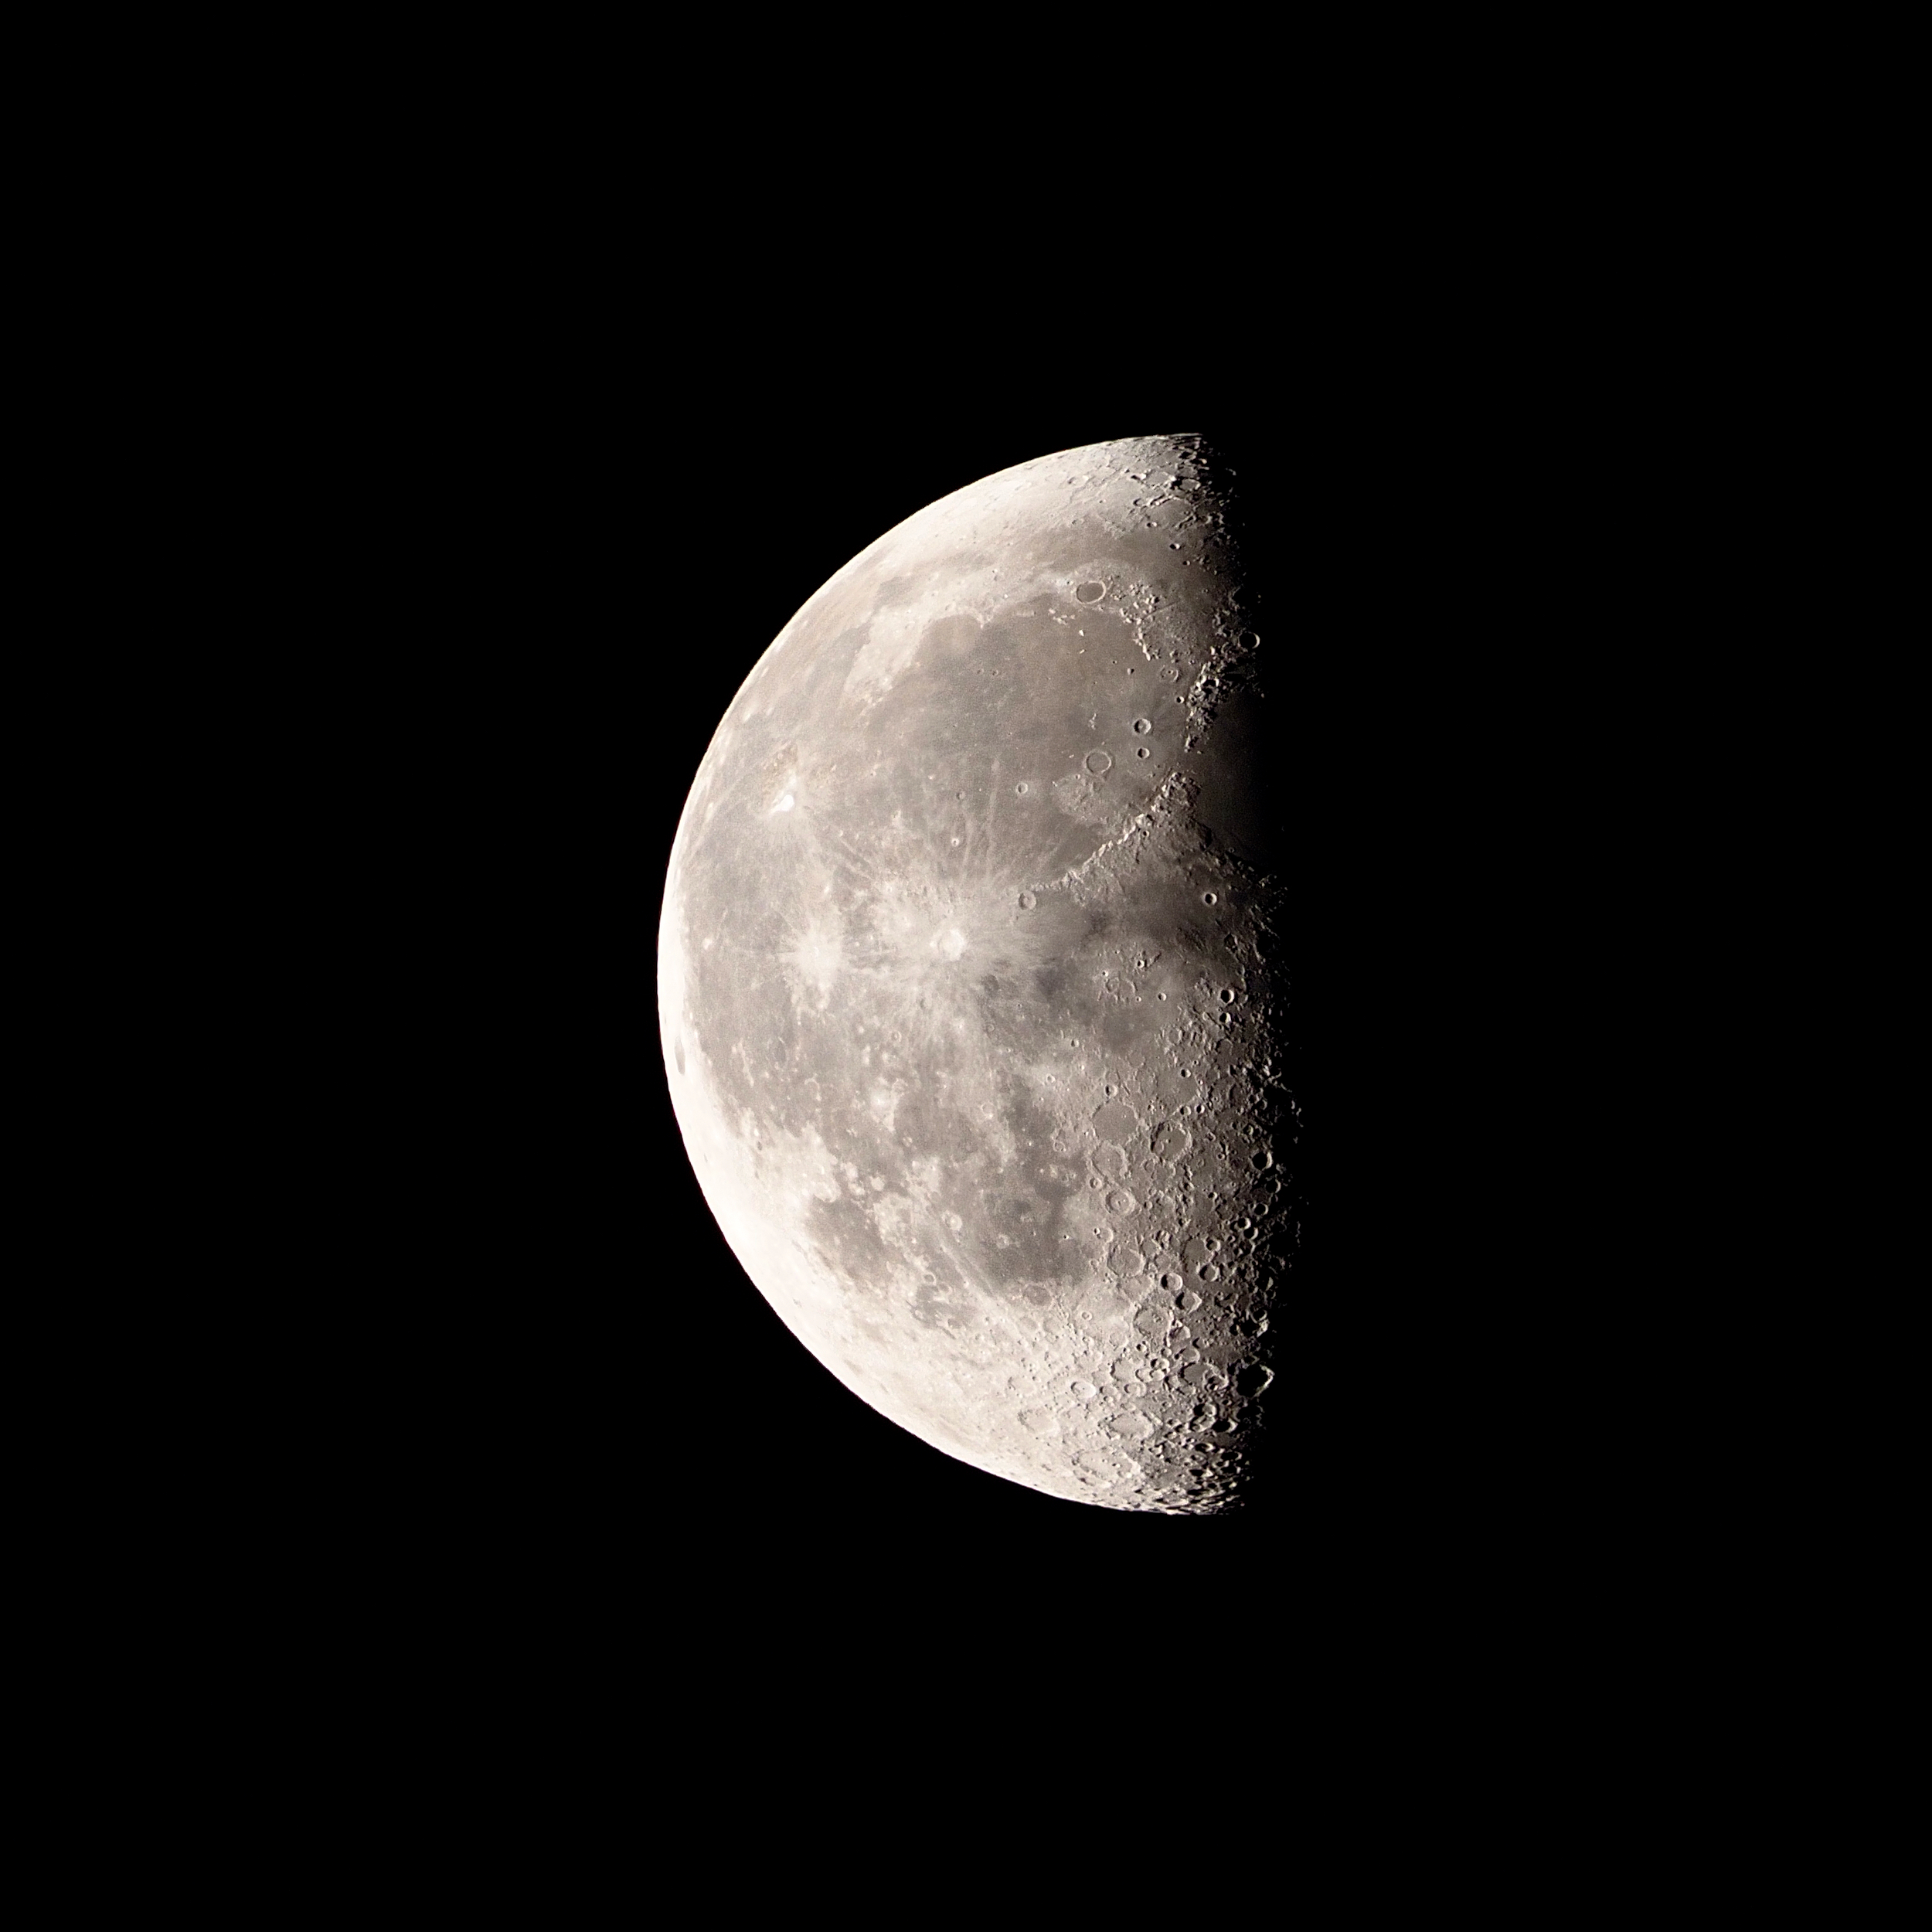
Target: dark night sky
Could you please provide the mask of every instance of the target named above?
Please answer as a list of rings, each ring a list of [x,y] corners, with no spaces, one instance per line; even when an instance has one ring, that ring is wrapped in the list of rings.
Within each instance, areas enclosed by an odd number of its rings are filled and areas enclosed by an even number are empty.
[[[233,979],[244,1066],[220,1099],[250,1146],[190,1205],[247,1262],[240,1294],[209,1315],[208,1483],[158,1513],[199,1512],[245,1579],[244,1614],[284,1597],[301,1617],[300,1670],[355,1675],[357,1641],[406,1678],[437,1658],[471,1723],[496,1726],[499,1690],[624,1717],[621,1750],[695,1656],[722,1682],[756,1654],[774,1682],[825,1676],[809,1610],[861,1669],[887,1629],[911,1662],[886,1690],[971,1729],[989,1675],[1040,1730],[1100,1642],[1128,1658],[1133,1696],[1281,1726],[1333,1644],[1410,1648],[1477,1566],[1505,1551],[1537,1597],[1551,1525],[1583,1521],[1549,1442],[1624,1301],[1590,1277],[1594,1229],[1567,1205],[1568,1120],[1601,1084],[1614,1001],[1580,971],[1601,856],[1559,809],[1575,733],[1641,626],[1605,609],[1649,512],[1587,491],[1612,434],[1600,359],[1524,350],[1540,320],[1295,267],[1291,238],[1233,252],[1210,287],[1167,270],[1075,284],[1089,255],[1071,248],[996,298],[957,276],[902,296],[874,286],[856,246],[796,284],[754,247],[755,289],[723,290],[624,224],[573,232],[546,200],[532,219],[559,238],[554,267],[505,252],[494,205],[474,280],[319,322],[215,454],[245,509],[205,523],[189,587],[248,634],[233,662],[206,669],[207,715],[246,741],[207,789],[206,833],[179,862],[245,929],[231,954],[195,940],[195,971]],[[949,1460],[867,1409],[792,1339],[725,1247],[683,1154],[658,1057],[654,953],[665,864],[692,775],[737,686],[798,605],[872,539],[935,498],[1013,463],[1099,440],[1181,430],[1214,436],[1247,484],[1279,719],[1301,1247],[1274,1322],[1277,1376],[1252,1507],[1205,1520],[1114,1512],[1047,1498]],[[1151,1720],[1083,1711],[1063,1741],[1153,1736]],[[1617,1146],[1604,1190],[1641,1184],[1644,1151]]]
[[[642,376],[619,406],[570,386],[439,447],[422,495],[398,486],[372,546],[393,546],[408,587],[354,660],[368,665],[346,805],[362,943],[345,1011],[369,1018],[321,1049],[338,1082],[367,1074],[359,1196],[340,1240],[376,1345],[357,1371],[372,1481],[385,1483],[398,1547],[510,1563],[621,1597],[646,1570],[692,1577],[842,1577],[862,1591],[903,1563],[1067,1576],[1124,1563],[1266,1578],[1311,1561],[1334,1566],[1417,1507],[1405,1440],[1441,1326],[1412,1318],[1442,1278],[1437,1234],[1403,1189],[1429,1134],[1413,1097],[1417,959],[1441,937],[1429,910],[1429,826],[1410,820],[1408,770],[1429,706],[1403,685],[1417,559],[1389,551],[1406,516],[1382,439],[1339,433],[1335,410],[1289,409],[1275,369],[1257,355],[1202,379],[1038,380],[1019,396],[937,383],[868,391],[796,368],[735,388],[713,363],[697,390]],[[1304,1111],[1303,1250],[1281,1314],[1264,1483],[1247,1512],[1202,1521],[1109,1512],[1040,1496],[944,1458],[866,1408],[794,1341],[737,1267],[703,1204],[670,1113],[655,1024],[655,939],[665,859],[694,769],[739,683],[799,604],[871,539],[936,497],[1012,463],[1092,440],[1176,429],[1216,435],[1253,484],[1264,591],[1287,665],[1281,750],[1291,825],[1295,1081]]]

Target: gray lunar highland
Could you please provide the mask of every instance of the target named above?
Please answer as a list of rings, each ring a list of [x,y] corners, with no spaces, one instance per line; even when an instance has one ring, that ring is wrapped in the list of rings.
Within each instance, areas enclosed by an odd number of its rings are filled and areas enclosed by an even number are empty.
[[[670,859],[660,928],[658,1009],[669,1087],[685,1141],[710,1208],[750,1277],[799,1339],[847,1386],[896,1423],[973,1466],[1054,1495],[1122,1509],[1213,1513],[1239,1497],[1262,1403],[1268,1308],[1290,1246],[1286,1173],[1294,1110],[1283,1083],[1284,1009],[1264,650],[1236,537],[1236,484],[1199,437],[1104,443],[1019,464],[938,501],[880,537],[817,592],[762,656],[719,724],[688,798]]]

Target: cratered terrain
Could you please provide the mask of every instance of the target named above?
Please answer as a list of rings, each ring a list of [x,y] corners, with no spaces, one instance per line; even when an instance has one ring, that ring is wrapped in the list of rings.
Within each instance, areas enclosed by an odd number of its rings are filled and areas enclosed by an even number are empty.
[[[1240,486],[1202,438],[1181,435],[1105,443],[1019,464],[942,498],[878,539],[808,601],[758,662],[720,723],[690,789],[670,859],[659,934],[659,1014],[669,1090],[704,1195],[747,1273],[794,1333],[844,1384],[893,1422],[967,1464],[1052,1495],[1118,1509],[1213,1513],[1237,1498],[1251,1465],[1270,1303],[1288,1250],[1284,1010],[1264,646],[1239,536]]]

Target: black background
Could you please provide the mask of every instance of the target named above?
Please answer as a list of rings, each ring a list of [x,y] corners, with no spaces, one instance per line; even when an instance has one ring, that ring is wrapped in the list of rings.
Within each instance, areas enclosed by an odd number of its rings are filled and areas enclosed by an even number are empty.
[[[1365,224],[1349,250],[1311,250],[1301,205],[1235,241],[1115,259],[1077,223],[1006,254],[971,199],[917,232],[930,272],[891,283],[849,209],[805,209],[794,266],[750,220],[730,281],[665,236],[687,192],[667,170],[660,206],[605,221],[585,192],[478,196],[469,240],[427,203],[386,218],[393,247],[372,274],[359,231],[339,274],[310,243],[143,379],[165,403],[121,478],[137,519],[165,495],[182,527],[158,545],[141,608],[189,645],[139,653],[156,694],[196,730],[166,738],[166,823],[134,825],[179,907],[128,945],[172,954],[139,994],[168,1065],[128,1131],[181,1158],[141,1237],[169,1283],[140,1285],[157,1355],[155,1460],[133,1476],[190,1584],[222,1579],[209,1628],[274,1647],[278,1679],[366,1687],[386,1740],[414,1676],[440,1675],[481,1736],[514,1685],[532,1709],[624,1715],[607,1741],[629,1753],[656,1702],[767,1665],[796,1682],[879,1665],[896,1634],[916,1668],[878,1679],[953,1730],[1019,1709],[1032,1747],[1098,1645],[1131,1656],[1042,1748],[1151,1737],[1147,1713],[1204,1698],[1238,1719],[1355,1657],[1359,1683],[1454,1633],[1458,1601],[1511,1642],[1585,1575],[1553,1576],[1554,1525],[1595,1539],[1566,1423],[1607,1338],[1668,1334],[1668,1305],[1602,1280],[1603,1232],[1655,1160],[1634,1133],[1580,1149],[1594,1095],[1617,1100],[1619,985],[1584,968],[1604,940],[1605,850],[1577,832],[1566,770],[1662,609],[1616,611],[1612,590],[1665,531],[1651,488],[1680,446],[1653,437],[1638,487],[1614,463],[1624,350],[1563,325],[1573,289],[1476,281]],[[658,1055],[654,951],[665,862],[692,772],[741,679],[798,605],[861,547],[933,498],[1011,464],[1099,440],[1199,430],[1232,454],[1247,492],[1279,736],[1301,1246],[1277,1313],[1262,1480],[1243,1511],[1203,1520],[1116,1513],[1035,1495],[931,1451],[852,1398],[784,1330],[724,1247],[683,1156]],[[1623,940],[1630,979],[1667,964],[1673,935],[1655,923]],[[1605,760],[1589,784],[1607,820],[1647,778]],[[1619,1413],[1600,1458],[1625,1455],[1645,1419]]]
[[[391,471],[342,512],[359,562],[335,586],[314,680],[345,729],[318,813],[318,849],[346,917],[311,921],[329,994],[309,1034],[319,1115],[330,1124],[314,1318],[342,1383],[313,1452],[326,1508],[405,1574],[550,1591],[589,1617],[639,1614],[640,1593],[671,1590],[682,1610],[770,1587],[868,1597],[914,1570],[991,1590],[1138,1571],[1182,1593],[1210,1573],[1260,1602],[1319,1573],[1327,1583],[1465,1536],[1469,1429],[1443,1364],[1472,1355],[1468,1220],[1484,1206],[1445,1176],[1481,1134],[1457,917],[1476,867],[1446,831],[1438,641],[1417,610],[1446,597],[1447,560],[1410,509],[1428,450],[1318,384],[1293,406],[1268,355],[1230,352],[1205,375],[1057,368],[971,386],[896,364],[746,372],[715,353],[692,386],[654,369],[613,400],[606,344],[573,382],[494,414],[434,399],[384,433]],[[669,1107],[656,1030],[654,951],[665,862],[691,777],[736,687],[799,604],[872,538],[937,497],[1013,463],[1094,440],[1176,430],[1213,436],[1243,478],[1274,682],[1287,875],[1291,1077],[1303,1120],[1292,1162],[1302,1241],[1274,1325],[1276,1370],[1256,1486],[1243,1509],[1201,1520],[1111,1512],[1037,1495],[930,1450],[854,1398],[791,1336],[736,1265],[698,1191]]]

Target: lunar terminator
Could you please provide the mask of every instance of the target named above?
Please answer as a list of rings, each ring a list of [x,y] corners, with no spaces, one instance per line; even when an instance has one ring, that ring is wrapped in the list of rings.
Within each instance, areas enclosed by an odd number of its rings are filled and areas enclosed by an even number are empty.
[[[1238,536],[1238,482],[1202,438],[1178,435],[1098,444],[1019,464],[930,505],[869,546],[808,600],[759,661],[720,723],[686,801],[667,875],[659,936],[658,1011],[672,1104],[704,1195],[748,1275],[795,1335],[845,1384],[893,1422],[973,1466],[1053,1495],[1117,1509],[1212,1514],[1240,1496],[1268,1381],[1265,1334],[1289,1249],[1282,914],[1269,777],[1269,665]]]

